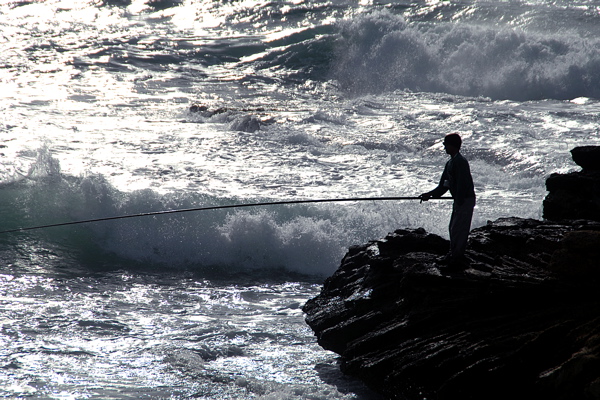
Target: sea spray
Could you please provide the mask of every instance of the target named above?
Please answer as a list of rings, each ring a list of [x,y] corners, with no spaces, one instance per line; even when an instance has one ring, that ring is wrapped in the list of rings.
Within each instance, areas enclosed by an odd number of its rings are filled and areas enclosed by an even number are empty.
[[[324,276],[334,271],[348,246],[378,235],[386,229],[393,230],[399,219],[410,225],[420,222],[408,220],[409,210],[415,210],[416,203],[395,204],[374,201],[343,204],[298,204],[265,206],[254,209],[200,210],[183,214],[143,216],[122,220],[97,221],[75,226],[49,227],[30,234],[52,242],[85,246],[76,252],[111,255],[111,262],[143,264],[153,268],[205,270],[217,267],[233,270],[282,269],[299,273]],[[37,174],[32,179],[7,186],[4,195],[6,203],[19,203],[22,215],[16,214],[2,225],[5,230],[40,225],[181,209],[198,207],[252,203],[249,199],[222,198],[192,193],[161,193],[148,189],[123,192],[116,189],[103,176],[89,175],[80,178],[61,175],[58,161],[41,149],[41,155],[31,169],[37,171],[52,171],[44,176]],[[15,239],[22,233],[13,233]]]
[[[441,23],[434,26],[407,23],[403,16],[393,14],[387,10],[374,12],[340,23],[340,36],[338,40],[333,76],[347,93],[357,95],[402,89],[448,93],[469,96],[486,96],[493,99],[532,100],[550,98],[600,97],[600,40],[593,38],[582,38],[570,33],[552,35],[529,32],[507,27],[490,27],[464,23]]]

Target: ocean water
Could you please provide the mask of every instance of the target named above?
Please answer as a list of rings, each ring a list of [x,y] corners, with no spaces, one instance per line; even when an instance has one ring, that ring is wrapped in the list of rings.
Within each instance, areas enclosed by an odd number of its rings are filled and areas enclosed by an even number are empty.
[[[64,222],[167,210],[260,202],[358,197],[414,196],[435,186],[447,158],[440,143],[445,134],[458,131],[464,139],[463,154],[469,159],[478,197],[473,227],[506,215],[539,218],[548,174],[576,170],[568,150],[581,145],[600,145],[600,2],[588,0],[398,1],[53,0],[0,1],[0,231]],[[286,205],[162,215],[0,234],[0,397],[43,399],[377,399],[376,395],[338,371],[336,355],[321,349],[303,319],[302,304],[318,293],[323,279],[334,271],[349,246],[382,237],[394,229],[421,227],[446,237],[450,202],[375,201]]]

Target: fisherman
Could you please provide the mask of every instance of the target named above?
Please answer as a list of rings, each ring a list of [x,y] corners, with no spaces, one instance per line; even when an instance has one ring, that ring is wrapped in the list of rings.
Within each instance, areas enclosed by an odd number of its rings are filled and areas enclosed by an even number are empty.
[[[468,161],[459,153],[462,142],[461,137],[456,132],[445,136],[443,144],[446,152],[451,158],[446,164],[438,186],[434,189],[419,196],[422,201],[440,197],[449,190],[454,200],[452,213],[449,225],[450,243],[450,252],[445,256],[437,261],[452,268],[461,268],[466,265],[465,252],[474,208],[476,201],[473,182]]]

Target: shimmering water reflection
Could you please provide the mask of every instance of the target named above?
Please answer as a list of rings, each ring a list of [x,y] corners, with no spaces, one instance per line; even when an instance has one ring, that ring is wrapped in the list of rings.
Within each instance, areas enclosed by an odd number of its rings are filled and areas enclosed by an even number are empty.
[[[0,396],[68,399],[97,398],[252,398],[269,395],[284,399],[290,392],[301,398],[318,395],[324,398],[356,398],[354,394],[343,395],[335,386],[324,383],[316,366],[336,369],[334,356],[318,347],[310,330],[303,321],[301,305],[320,289],[317,283],[259,283],[246,286],[223,284],[182,276],[112,272],[72,278],[43,275],[0,275],[0,322],[2,326],[0,334]],[[347,379],[339,375],[337,385]]]

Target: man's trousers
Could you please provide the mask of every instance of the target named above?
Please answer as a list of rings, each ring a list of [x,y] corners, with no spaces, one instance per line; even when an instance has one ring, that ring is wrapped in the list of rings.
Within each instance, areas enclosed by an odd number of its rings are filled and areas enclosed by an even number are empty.
[[[460,206],[455,202],[453,205],[453,209],[449,225],[450,243],[450,254],[453,259],[461,258],[465,252],[473,214],[474,207],[476,202],[475,197],[468,197]]]

